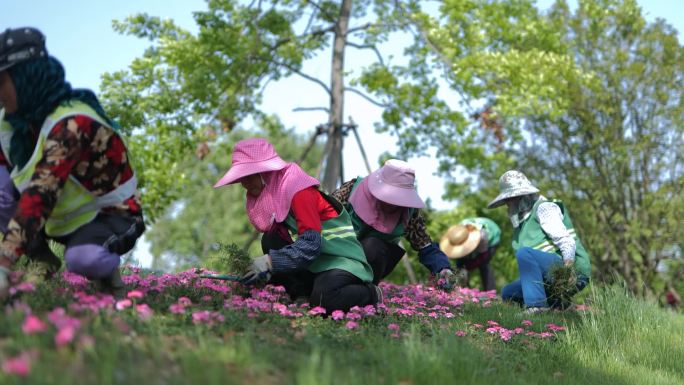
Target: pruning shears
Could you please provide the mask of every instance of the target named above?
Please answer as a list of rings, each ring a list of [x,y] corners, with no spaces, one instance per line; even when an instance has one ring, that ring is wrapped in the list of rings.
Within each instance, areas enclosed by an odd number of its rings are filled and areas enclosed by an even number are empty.
[[[218,275],[204,274],[199,276],[201,278],[215,279],[222,280],[238,282],[240,281],[241,277],[236,275]]]

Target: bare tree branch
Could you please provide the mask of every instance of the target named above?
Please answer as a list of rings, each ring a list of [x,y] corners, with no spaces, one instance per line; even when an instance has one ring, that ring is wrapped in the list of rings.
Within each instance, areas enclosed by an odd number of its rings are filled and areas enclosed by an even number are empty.
[[[310,4],[325,16],[327,20],[331,22],[335,20],[336,16],[328,13],[323,9],[321,8],[319,4],[315,2],[310,0],[306,0],[306,3]]]
[[[306,32],[300,35],[295,36],[294,39],[299,40],[306,37],[308,42],[313,38],[324,34],[329,33],[334,31],[334,25],[324,29],[317,30],[310,32]],[[277,42],[272,46],[271,45],[271,50],[274,50],[285,44],[290,43],[294,38],[288,37],[289,38],[282,39]]]
[[[389,107],[389,105],[381,102],[379,102],[373,99],[364,93],[356,89],[348,87],[345,87],[344,90],[347,91],[357,94],[378,107],[385,108]]]
[[[347,30],[347,34],[353,33],[361,30],[365,30],[372,26],[374,24],[370,23],[366,23],[366,24],[356,27],[350,28]]]
[[[331,91],[329,87],[324,82],[319,79],[307,74],[292,66],[286,63],[285,63],[270,59],[265,59],[265,60],[278,66],[280,66],[298,75],[319,85],[330,95]]]
[[[385,65],[383,58],[379,50],[376,45],[368,44],[358,44],[351,42],[347,41],[346,45],[352,47],[359,49],[370,49],[374,51],[377,57],[380,64],[384,67]]]
[[[315,111],[323,111],[327,113],[331,112],[330,111],[330,109],[326,107],[298,107],[293,109],[293,112]]]

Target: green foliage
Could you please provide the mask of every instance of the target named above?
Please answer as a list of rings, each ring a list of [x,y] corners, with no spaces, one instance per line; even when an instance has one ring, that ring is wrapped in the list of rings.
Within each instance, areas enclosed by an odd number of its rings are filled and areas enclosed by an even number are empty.
[[[183,192],[189,181],[182,162],[187,159],[198,144],[207,140],[204,132],[208,125],[217,133],[225,133],[248,117],[262,119],[258,106],[263,88],[268,82],[291,74],[301,68],[304,59],[312,57],[316,51],[327,46],[326,34],[330,32],[325,13],[317,12],[301,35],[295,34],[295,24],[311,6],[300,2],[287,2],[266,7],[263,3],[247,5],[232,0],[220,1],[208,1],[208,10],[193,13],[200,32],[196,36],[179,27],[172,21],[145,14],[135,15],[112,24],[118,32],[148,39],[153,43],[142,57],[134,60],[127,70],[104,75],[101,90],[102,100],[111,116],[118,121],[130,137],[129,144],[143,194],[143,203],[148,221],[156,221],[170,204],[183,196]]]
[[[545,289],[549,303],[554,303],[559,305],[565,307],[572,303],[572,296],[576,293],[577,275],[573,266],[568,266],[559,263],[559,264],[552,265],[548,272],[548,282],[545,282]]]
[[[549,197],[565,199],[581,238],[591,254],[597,278],[610,281],[615,274],[625,278],[633,291],[649,295],[663,285],[656,269],[660,262],[674,257],[670,250],[684,237],[680,219],[683,215],[684,173],[679,155],[684,148],[683,135],[684,88],[679,80],[684,76],[684,51],[673,28],[660,19],[647,24],[635,0],[582,0],[574,14],[564,1],[558,1],[547,14],[539,11],[532,1],[455,1],[443,1],[438,17],[422,10],[419,2],[383,8],[387,20],[395,20],[414,33],[415,43],[407,49],[409,65],[368,69],[360,81],[371,91],[389,104],[377,129],[397,135],[402,154],[409,156],[435,149],[442,173],[454,180],[447,193],[469,207],[471,203],[483,204],[497,194],[496,180],[505,170],[515,168],[524,171]],[[504,236],[511,229],[505,225]]]
[[[251,264],[252,260],[248,253],[247,253],[235,243],[228,244],[218,243],[218,253],[209,261],[208,266],[211,269],[229,273],[230,274],[242,276],[247,272]]]

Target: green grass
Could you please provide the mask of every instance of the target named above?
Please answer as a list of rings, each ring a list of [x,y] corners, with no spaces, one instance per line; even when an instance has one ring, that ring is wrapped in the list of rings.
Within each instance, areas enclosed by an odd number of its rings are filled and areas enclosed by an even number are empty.
[[[149,321],[140,320],[133,309],[103,311],[96,315],[81,317],[83,325],[75,341],[66,347],[55,348],[52,332],[26,335],[20,331],[24,316],[20,311],[5,311],[0,318],[0,361],[26,351],[32,355],[30,375],[22,377],[0,373],[0,384],[306,384],[314,385],[339,384],[594,384],[684,384],[684,317],[647,302],[636,300],[617,287],[590,289],[591,310],[579,313],[569,312],[532,316],[533,328],[541,332],[547,322],[568,327],[551,339],[515,338],[507,342],[486,332],[471,332],[471,324],[494,320],[509,328],[518,327],[523,319],[519,308],[498,303],[486,308],[467,303],[455,318],[424,321],[418,318],[387,316],[364,318],[357,329],[347,330],[343,321],[313,317],[289,318],[263,313],[250,318],[246,312],[221,310],[226,321],[213,327],[193,324],[190,315],[181,316],[165,312],[171,302],[168,297],[148,295],[143,299],[156,311]],[[40,316],[55,306],[69,304],[69,299],[49,295],[56,289],[51,285],[39,285],[34,293],[26,293],[22,299]],[[189,295],[197,304],[203,292],[190,289],[172,295]],[[401,337],[395,338],[387,327],[390,322],[400,324]],[[219,308],[219,302],[208,301],[207,308]],[[468,330],[467,336],[457,337],[456,330]],[[82,342],[83,335],[93,337]]]

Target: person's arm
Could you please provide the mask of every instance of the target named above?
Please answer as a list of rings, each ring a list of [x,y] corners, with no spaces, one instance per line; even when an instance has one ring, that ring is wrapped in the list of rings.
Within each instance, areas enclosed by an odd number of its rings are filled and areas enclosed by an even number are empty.
[[[451,266],[448,258],[431,239],[427,232],[425,221],[419,210],[415,210],[412,216],[409,220],[405,230],[405,236],[413,249],[418,251],[419,261],[434,274],[438,274],[446,269],[451,270]]]
[[[567,265],[573,263],[575,259],[576,245],[575,240],[563,223],[563,215],[558,205],[552,202],[545,202],[540,204],[537,210],[537,216],[542,229],[551,239],[552,243],[559,248],[564,261]]]
[[[330,194],[334,198],[338,201],[343,205],[347,204],[352,191],[354,185],[356,181],[356,178],[342,184],[340,187]]]
[[[322,244],[321,229],[322,229],[319,206],[320,198],[320,194],[316,188],[310,187],[295,194],[292,201],[291,208],[293,214],[297,221],[298,238],[291,244],[278,250],[270,250],[268,254],[271,258],[272,270],[273,273],[279,273],[306,269],[320,254]]]
[[[55,206],[60,192],[71,172],[80,158],[82,141],[87,140],[81,126],[91,120],[86,117],[78,117],[65,119],[58,123],[48,135],[44,147],[42,158],[38,163],[27,187],[20,196],[16,212],[8,225],[8,229],[0,246],[3,256],[15,262],[24,252],[29,241],[41,230]]]

